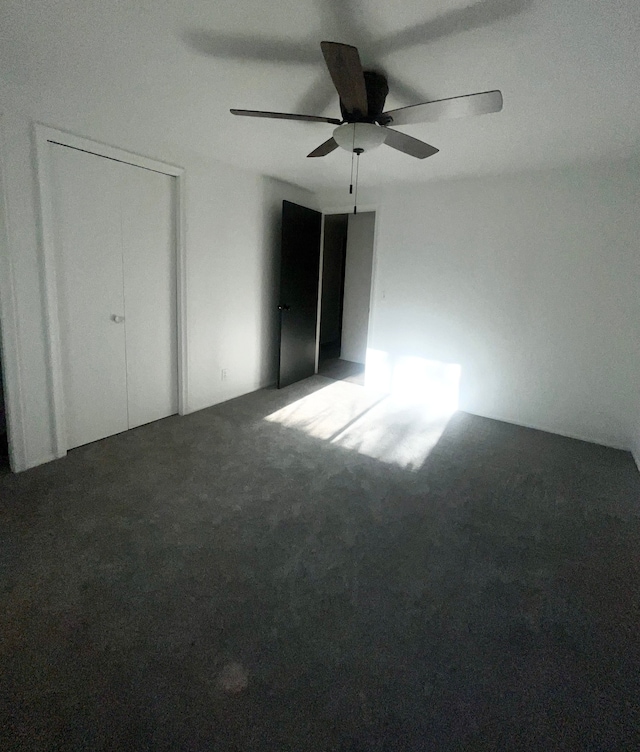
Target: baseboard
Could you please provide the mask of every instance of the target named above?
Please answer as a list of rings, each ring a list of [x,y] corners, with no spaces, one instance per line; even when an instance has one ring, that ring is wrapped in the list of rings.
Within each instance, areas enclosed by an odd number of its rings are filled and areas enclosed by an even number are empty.
[[[12,472],[19,473],[39,466],[55,460],[63,458],[65,455],[58,456],[56,453],[51,452],[34,459],[29,458],[26,462],[24,466],[18,466],[12,467]]]
[[[226,390],[218,394],[213,401],[194,405],[189,404],[189,410],[184,412],[185,415],[201,411],[206,409],[255,392],[267,388],[275,387],[276,383],[273,381],[265,384],[255,383],[249,384]]]
[[[503,422],[522,427],[545,432],[569,438],[615,449],[625,451],[631,451],[629,446],[612,440],[599,437],[587,436],[582,434],[563,431],[552,429],[543,425],[520,422],[509,418],[496,415],[485,414],[461,408],[462,411],[473,415]],[[638,452],[634,456],[638,464]]]

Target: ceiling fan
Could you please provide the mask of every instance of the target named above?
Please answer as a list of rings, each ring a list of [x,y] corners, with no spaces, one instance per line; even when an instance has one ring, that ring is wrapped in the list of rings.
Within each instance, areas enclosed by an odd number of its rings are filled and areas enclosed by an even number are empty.
[[[353,46],[335,42],[323,41],[320,46],[334,85],[339,95],[342,120],[320,116],[234,109],[229,110],[233,115],[329,123],[336,125],[333,136],[311,152],[307,157],[323,157],[340,147],[358,155],[383,144],[421,160],[437,153],[438,149],[413,137],[388,127],[392,125],[404,125],[497,112],[502,109],[503,101],[501,92],[497,90],[432,101],[383,112],[384,104],[389,89],[385,76],[377,72],[363,70],[357,48]]]

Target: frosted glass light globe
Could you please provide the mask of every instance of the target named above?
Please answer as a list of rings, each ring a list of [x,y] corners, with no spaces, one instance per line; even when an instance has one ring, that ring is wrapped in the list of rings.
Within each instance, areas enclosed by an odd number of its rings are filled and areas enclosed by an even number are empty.
[[[386,137],[386,133],[383,127],[370,123],[351,123],[338,126],[333,133],[333,138],[340,147],[350,152],[357,149],[366,152],[383,144]]]

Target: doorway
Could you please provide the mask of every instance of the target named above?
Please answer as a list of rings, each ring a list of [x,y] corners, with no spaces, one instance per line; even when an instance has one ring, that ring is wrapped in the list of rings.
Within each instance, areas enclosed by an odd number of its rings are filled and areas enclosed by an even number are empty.
[[[364,212],[359,214],[334,214],[325,216],[323,252],[322,281],[318,373],[329,378],[363,384],[367,348],[374,244],[375,212]]]

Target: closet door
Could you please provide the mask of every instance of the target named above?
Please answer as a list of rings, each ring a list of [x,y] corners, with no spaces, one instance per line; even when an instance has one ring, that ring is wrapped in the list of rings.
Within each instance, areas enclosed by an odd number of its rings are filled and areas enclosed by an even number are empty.
[[[174,178],[163,174],[125,164],[120,164],[122,239],[124,271],[124,284],[128,414],[130,428],[175,414],[178,410],[177,368],[176,253]]]
[[[57,255],[56,261],[67,440],[70,449],[178,412],[177,367],[176,255],[174,179],[166,175],[51,143]]]
[[[50,144],[56,222],[56,273],[58,290],[67,444],[69,449],[128,429],[127,400],[127,379],[125,350],[124,306],[120,203],[120,163],[60,145]]]

